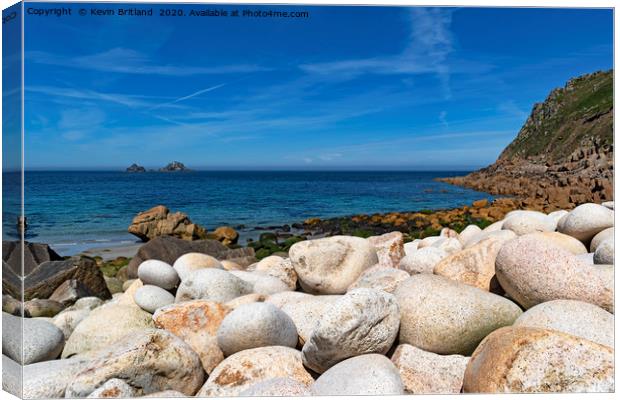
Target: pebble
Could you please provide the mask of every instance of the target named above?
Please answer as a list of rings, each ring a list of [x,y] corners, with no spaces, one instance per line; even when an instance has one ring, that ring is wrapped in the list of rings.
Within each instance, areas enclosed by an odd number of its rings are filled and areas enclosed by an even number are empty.
[[[157,260],[146,260],[141,263],[138,268],[138,278],[146,285],[153,285],[168,290],[175,288],[179,282],[179,276],[174,268],[165,262]]]
[[[306,292],[314,294],[344,294],[348,288],[359,276],[365,270],[378,263],[377,253],[372,245],[365,239],[357,237],[343,236],[333,236],[333,237],[310,240],[295,243],[289,250],[290,258],[299,280],[300,285]]]
[[[471,354],[480,341],[491,332],[503,326],[511,325],[522,312],[518,306],[506,298],[440,276],[427,274],[415,275],[401,283],[395,292],[401,314],[399,343],[412,345],[424,350],[439,354],[458,354],[467,355]]]
[[[614,392],[614,354],[613,349],[584,339],[557,331],[525,327],[504,327],[490,334],[475,351],[466,369],[464,377],[464,393],[525,393],[574,392],[578,393],[589,392]]]
[[[224,302],[229,301],[235,298],[252,292],[252,286],[243,280],[238,278],[230,272],[214,268],[197,269],[190,273],[183,279],[176,293],[176,302],[179,302],[198,299],[210,300],[218,302]]]
[[[215,258],[206,254],[200,253],[188,253],[181,256],[174,262],[173,267],[176,271],[181,281],[185,279],[193,272],[197,270],[213,268],[218,269],[224,269],[223,265]]]
[[[137,290],[134,296],[134,299],[137,305],[145,311],[153,313],[159,308],[176,302],[174,296],[169,292],[160,287],[152,285],[144,285]]]
[[[448,253],[441,249],[434,247],[426,247],[418,250],[414,253],[403,258],[400,263],[399,268],[407,272],[412,275],[417,274],[432,274],[435,266],[442,260],[448,256]]]
[[[399,309],[396,299],[393,295],[380,290],[363,288],[353,290],[345,295],[332,305],[318,321],[304,345],[302,351],[304,365],[317,372],[322,373],[337,363],[345,359],[363,354],[374,353],[385,354],[393,344],[398,334],[400,315]]]
[[[398,370],[388,357],[378,354],[366,354],[344,360],[329,369],[318,378],[311,388],[314,395],[323,396],[333,396],[346,395],[350,396],[361,395],[369,396],[396,395],[404,395],[404,387]]]
[[[245,350],[258,347],[281,346],[295,348],[298,341],[298,335],[294,322],[288,315],[272,304],[268,303],[250,303],[239,307],[227,315],[222,322],[217,332],[217,338],[219,346],[226,356]]]

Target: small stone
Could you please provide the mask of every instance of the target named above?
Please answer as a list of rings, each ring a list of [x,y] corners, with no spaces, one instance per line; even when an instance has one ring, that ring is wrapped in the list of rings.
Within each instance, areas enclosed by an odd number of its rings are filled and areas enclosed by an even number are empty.
[[[172,294],[160,287],[152,285],[145,285],[138,289],[134,295],[134,299],[137,305],[144,310],[152,314],[159,308],[174,303],[175,299]]]
[[[596,235],[594,237],[590,243],[590,247],[589,248],[591,253],[595,252],[599,245],[604,241],[608,239],[612,239],[613,241],[614,235],[614,228],[612,227],[603,230]]]
[[[215,258],[206,254],[200,253],[188,253],[181,256],[174,262],[173,267],[176,271],[181,281],[185,279],[193,272],[197,270],[216,268],[214,269],[224,269],[221,263]]]
[[[2,311],[12,315],[22,315],[22,303],[9,295],[2,295]]]
[[[92,392],[86,398],[122,398],[135,397],[140,392],[129,385],[124,381],[118,378],[114,378],[107,381]]]
[[[63,332],[51,323],[37,319],[18,317],[2,312],[2,353],[19,363],[25,365],[54,359],[58,357],[62,350],[65,342]]]
[[[578,259],[571,253],[559,247],[529,235],[525,235],[504,244],[496,257],[496,275],[499,282],[508,295],[526,309],[530,308],[537,304],[552,300],[563,299],[579,300],[591,303],[603,308],[608,311],[613,312],[613,294],[614,288],[613,269],[590,265]]]
[[[359,237],[341,236],[333,236],[333,237],[304,241],[296,243],[289,250],[290,257],[302,288],[307,292],[315,294],[344,294],[347,289],[359,276],[365,270],[378,263],[377,253],[367,240]]]
[[[457,394],[461,392],[465,370],[470,357],[466,357],[459,355],[450,355],[444,356],[422,350],[407,344],[401,344],[396,349],[391,359],[394,364],[398,369],[406,392],[410,394]]]
[[[572,300],[555,300],[539,304],[531,308],[521,315],[512,326],[522,326],[555,330],[590,340],[590,341],[614,348],[614,315],[593,304]]]
[[[372,236],[366,239],[376,249],[379,265],[385,267],[397,268],[401,260],[405,255],[403,236],[401,232],[396,231],[377,236]]]
[[[141,263],[138,268],[138,278],[146,285],[153,285],[168,290],[175,288],[179,282],[179,276],[174,268],[167,263],[157,260],[146,260]]]
[[[272,304],[268,303],[251,303],[239,307],[227,315],[222,322],[217,332],[218,344],[226,356],[245,350],[258,347],[281,346],[295,348],[298,340],[297,330],[293,321],[288,315]]]
[[[432,274],[435,266],[442,260],[448,256],[448,253],[441,249],[434,247],[426,247],[417,250],[416,252],[403,258],[400,263],[399,268],[407,272],[412,275],[417,274]]]
[[[312,394],[308,386],[289,378],[283,377],[281,378],[274,378],[261,381],[251,386],[239,394],[239,396],[262,397],[269,397],[276,396],[280,397],[285,396],[289,397],[298,396],[309,396]]]
[[[511,325],[522,312],[518,306],[506,298],[440,276],[428,274],[418,274],[411,277],[400,284],[395,293],[401,311],[400,344],[409,344],[424,350],[440,354],[456,354],[469,355],[483,338],[493,331],[503,326]]]
[[[252,292],[252,286],[243,280],[238,278],[230,272],[214,268],[206,268],[193,271],[183,279],[176,293],[176,302],[179,302],[198,299],[209,300],[220,302],[226,302],[238,297]]]
[[[558,224],[558,231],[570,235],[587,244],[598,233],[607,228],[614,226],[614,212],[606,207],[592,203],[587,203],[579,206],[568,213]]]
[[[319,377],[311,388],[314,395],[323,396],[331,396],[346,395],[350,396],[361,395],[373,395],[377,396],[388,395],[399,395],[404,394],[404,387],[398,370],[387,357],[377,354],[366,354],[344,360],[329,369]]]
[[[122,338],[108,349],[103,349],[93,354],[92,360],[71,382],[68,386],[65,395],[70,398],[83,397],[87,396],[103,383],[114,378],[121,378],[128,384],[135,388],[140,388],[144,394],[170,389],[179,391],[189,396],[194,395],[204,381],[205,374],[200,363],[199,357],[189,346],[176,336],[164,330],[150,329],[134,334],[130,334]]]
[[[593,260],[594,264],[601,264],[614,265],[614,239],[610,238],[605,240],[597,246],[597,248],[594,253]]]
[[[614,392],[614,354],[613,349],[584,339],[557,331],[524,327],[504,327],[493,332],[479,345],[468,364],[464,377],[464,393],[503,393],[578,392]]]
[[[302,364],[301,352],[292,348],[280,346],[263,347],[245,350],[234,354],[223,361],[213,370],[206,382],[196,395],[198,397],[235,397],[258,382],[275,378],[289,378],[307,386],[311,385],[314,381],[310,374],[306,371]]]
[[[362,288],[368,288],[382,290],[392,294],[399,283],[411,276],[406,271],[390,267],[388,268],[377,266],[378,267],[373,267],[367,270],[349,287],[348,292],[355,289]]]
[[[318,321],[308,340],[304,345],[302,351],[304,365],[317,372],[322,373],[337,363],[345,359],[363,354],[374,353],[385,354],[391,347],[398,334],[400,316],[399,309],[396,299],[393,295],[380,290],[362,288],[351,291],[334,303]]]

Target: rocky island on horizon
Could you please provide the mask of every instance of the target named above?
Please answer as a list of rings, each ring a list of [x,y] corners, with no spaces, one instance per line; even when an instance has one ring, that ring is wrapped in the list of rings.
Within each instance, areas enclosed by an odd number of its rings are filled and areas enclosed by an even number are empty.
[[[165,166],[157,170],[149,169],[148,172],[183,172],[192,171],[188,168],[182,163],[177,161],[172,161]],[[126,169],[126,172],[133,173],[138,173],[147,172],[147,170],[142,166],[134,163]]]

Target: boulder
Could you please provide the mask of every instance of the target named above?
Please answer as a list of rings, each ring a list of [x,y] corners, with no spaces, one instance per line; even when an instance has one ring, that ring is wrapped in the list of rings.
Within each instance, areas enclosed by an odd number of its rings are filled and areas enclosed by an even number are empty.
[[[344,360],[329,369],[318,378],[311,388],[314,395],[323,396],[334,396],[345,395],[349,396],[362,395],[369,396],[400,395],[404,394],[404,387],[397,368],[387,357],[377,354],[366,354]]]
[[[464,393],[500,393],[513,392],[517,393],[598,392],[614,392],[614,354],[613,349],[578,337],[551,330],[523,327],[504,327],[490,334],[477,348],[468,364],[464,377]]]
[[[522,313],[521,309],[508,299],[471,286],[460,283],[437,275],[421,274],[415,275],[401,283],[395,293],[401,311],[400,344],[409,344],[430,352],[441,354],[457,354],[470,355],[481,340],[491,332],[503,326],[511,325]]]
[[[176,336],[164,330],[151,329],[136,333],[130,334],[122,338],[109,348],[100,350],[93,355],[92,360],[84,369],[80,371],[67,387],[66,397],[86,397],[105,382],[115,378],[123,379],[126,383],[146,394],[164,390],[175,390],[183,393],[188,396],[194,395],[204,381],[205,374],[200,363],[198,355],[186,344]]]
[[[62,358],[66,358],[83,353],[97,350],[107,348],[124,336],[130,334],[136,335],[140,332],[153,327],[153,324],[150,313],[146,312],[134,305],[117,304],[111,303],[98,308],[94,310],[83,320],[76,326],[73,332],[67,341],[62,353]]]
[[[74,303],[79,299],[84,297],[88,297],[92,296],[87,287],[83,283],[78,280],[74,279],[70,279],[65,281],[60,285],[56,288],[49,298],[51,300],[57,301],[61,303],[65,306],[70,305]],[[105,287],[108,287],[107,282]],[[104,280],[106,278],[104,275]]]
[[[505,241],[498,238],[490,237],[475,244],[468,248],[446,257],[435,265],[433,272],[437,275],[488,291],[497,291],[497,282],[493,279],[495,276],[495,261],[497,254]]]
[[[138,268],[138,278],[146,285],[153,285],[168,290],[175,288],[179,282],[179,276],[174,268],[167,263],[157,260],[146,260],[141,263]]]
[[[239,236],[238,232],[234,229],[230,227],[226,226],[222,226],[216,228],[211,235],[217,240],[226,246],[236,244],[238,241]]]
[[[373,353],[385,354],[391,347],[398,334],[400,316],[399,309],[396,299],[393,295],[380,290],[363,288],[354,290],[346,294],[333,304],[318,321],[304,345],[302,351],[304,365],[321,374],[342,360],[364,354]]]
[[[526,235],[506,243],[499,252],[496,259],[496,275],[499,282],[508,295],[526,309],[530,308],[537,304],[552,300],[567,299],[584,301],[597,305],[611,312],[613,311],[613,269],[590,265],[578,259],[571,253],[561,248],[532,236]]]
[[[241,296],[234,299],[225,303],[225,305],[231,309],[235,309],[242,305],[249,304],[259,302],[264,302],[268,296],[256,293],[252,293],[247,295]]]
[[[46,299],[50,297],[58,287],[68,280],[76,280],[86,290],[89,296],[95,296],[104,299],[110,299],[111,295],[101,272],[94,260],[86,257],[73,257],[69,259],[60,261],[47,261],[40,264],[28,275],[24,278],[24,297],[26,301],[35,298]]]
[[[567,234],[580,240],[587,245],[595,235],[607,228],[614,226],[614,211],[600,205],[592,203],[587,203],[579,206],[572,210],[566,216],[562,218],[558,224],[558,231]]]
[[[399,269],[389,267],[387,268],[379,266],[375,266],[363,272],[357,280],[349,287],[348,291],[360,288],[368,288],[382,290],[392,294],[399,283],[411,276],[406,271]]]
[[[367,240],[358,237],[340,236],[304,241],[296,243],[289,250],[290,258],[302,288],[307,292],[315,294],[344,294],[347,289],[359,276],[362,272],[378,262],[377,253]]]
[[[478,234],[474,235],[464,244],[464,248],[470,247],[487,238],[492,237],[496,238],[504,242],[513,239],[517,237],[516,233],[510,230],[491,230],[487,231],[486,229]]]
[[[419,249],[414,253],[406,256],[400,262],[399,268],[407,272],[412,275],[426,273],[430,274],[433,273],[434,268],[440,261],[448,256],[448,253],[441,249],[432,246]]]
[[[209,255],[219,260],[230,259],[235,260],[239,260],[254,256],[254,249],[250,248],[230,249],[216,240],[204,240],[188,241],[169,236],[163,236],[154,238],[140,247],[127,266],[127,275],[129,279],[137,278],[137,271],[140,264],[145,260],[154,259],[173,265],[176,260],[183,255],[189,253],[200,253]]]
[[[297,292],[282,292],[268,297],[265,301],[276,305],[292,319],[296,327],[299,338],[299,342],[303,345],[307,341],[318,322],[324,316],[328,309],[343,296],[339,295],[327,295],[315,296]],[[304,296],[297,296],[298,294]]]
[[[221,302],[226,302],[238,297],[252,292],[252,286],[243,280],[238,278],[228,271],[212,268],[201,269],[191,272],[181,283],[176,294],[176,302],[200,299]]]
[[[290,291],[291,287],[280,279],[268,274],[269,273],[256,271],[252,272],[237,270],[230,271],[230,273],[246,282],[251,287],[253,292],[257,294],[266,295],[274,294],[280,292]]]
[[[219,260],[207,254],[199,253],[188,253],[181,256],[174,262],[173,267],[181,280],[185,279],[190,273],[197,270],[211,268],[224,269]]]
[[[503,230],[510,230],[519,236],[531,233],[540,232],[551,232],[555,231],[557,223],[554,219],[549,217],[543,213],[533,211],[517,210],[507,214],[504,220],[502,227]]]
[[[44,262],[51,261],[60,261],[64,259],[52,249],[47,244],[24,242],[23,251],[23,275],[29,275],[39,265]],[[22,247],[20,241],[3,241],[2,252],[2,258],[17,276],[22,276]]]
[[[313,395],[309,387],[293,379],[283,377],[279,378],[274,378],[261,381],[249,387],[238,395],[242,397],[248,396],[251,397],[271,397],[275,396],[280,397],[285,396],[289,397],[308,396]]]
[[[468,225],[464,230],[460,232],[459,237],[462,243],[464,244],[466,243],[475,236],[481,232],[482,232],[481,228],[476,225]]]
[[[443,237],[437,236],[428,236],[421,240],[418,244],[418,249],[420,249],[432,246],[435,243],[443,239]]]
[[[34,318],[39,317],[53,317],[63,310],[63,305],[57,301],[46,299],[35,299],[24,302],[24,316]]]
[[[144,285],[138,289],[134,295],[134,300],[137,305],[145,311],[153,314],[158,308],[166,306],[175,302],[175,297],[169,292],[157,286],[151,285]]]
[[[76,326],[90,314],[90,309],[75,309],[73,310],[66,310],[60,313],[54,317],[52,323],[62,331],[66,341],[70,337]]]
[[[614,315],[593,304],[572,300],[554,300],[539,304],[531,308],[521,315],[512,326],[521,326],[548,329],[559,331],[576,336],[610,347],[614,348]]]
[[[293,321],[288,315],[272,304],[268,303],[251,303],[240,306],[228,314],[222,322],[217,332],[217,338],[219,346],[226,356],[248,349],[260,347],[275,346],[296,347],[298,340],[297,330]]]
[[[199,356],[204,370],[209,373],[224,359],[224,355],[217,342],[216,332],[224,318],[231,309],[219,303],[203,300],[195,300],[186,302],[174,304],[158,309],[152,317],[156,327],[166,330],[179,337],[191,347]]]
[[[18,317],[2,312],[2,353],[19,363],[25,365],[54,359],[58,357],[63,349],[64,342],[64,336],[61,330],[49,322],[38,319]]]
[[[312,385],[313,377],[303,368],[301,354],[298,350],[287,347],[273,346],[245,350],[234,354],[223,361],[213,370],[208,379],[196,396],[201,397],[235,397],[258,382],[275,378],[287,378],[292,379],[306,386]]]
[[[411,394],[460,394],[463,383],[463,378],[466,367],[470,357],[466,357],[459,355],[440,355],[422,350],[407,344],[401,344],[396,349],[391,359],[399,371],[406,393]]]
[[[414,253],[418,248],[418,246],[421,240],[419,239],[415,239],[415,240],[405,243],[404,246],[405,255],[409,255]]]
[[[204,239],[206,236],[206,230],[202,227],[196,224],[192,223],[188,216],[181,212],[171,213],[169,209],[162,205],[158,205],[146,211],[138,213],[128,228],[128,232],[136,236],[145,242],[156,237],[163,236],[171,236],[186,240],[191,240]]]
[[[615,228],[612,227],[605,229],[600,232],[594,236],[594,237],[590,243],[590,252],[595,252],[599,245],[604,241],[608,239],[612,239],[613,241],[614,235],[614,229]]]
[[[541,240],[557,246],[562,248],[570,252],[575,255],[579,255],[588,253],[588,252],[584,244],[580,241],[568,235],[557,232],[538,232],[529,235],[529,236],[537,238]]]
[[[593,260],[594,264],[599,264],[614,265],[614,239],[610,238],[605,240],[598,245],[594,253]]]
[[[457,238],[449,237],[441,237],[441,239],[434,242],[431,246],[443,250],[448,254],[452,254],[462,250],[462,244]]]
[[[376,249],[379,265],[385,267],[397,268],[401,260],[405,255],[403,236],[401,232],[396,231],[377,236],[372,236],[366,239]]]
[[[23,396],[23,381],[22,377],[23,371],[23,367],[19,364],[3,354],[2,355],[2,390],[12,394],[17,397],[22,398]]]
[[[286,284],[289,290],[295,290],[297,282],[297,275],[293,267],[291,260],[272,255],[262,259],[257,263],[247,268],[248,271],[253,271],[262,272],[267,274],[280,280]]]
[[[72,358],[68,359],[54,360],[25,365],[23,371],[23,399],[49,399],[64,398],[66,389],[69,384],[80,371],[88,364],[89,360],[78,358]]]

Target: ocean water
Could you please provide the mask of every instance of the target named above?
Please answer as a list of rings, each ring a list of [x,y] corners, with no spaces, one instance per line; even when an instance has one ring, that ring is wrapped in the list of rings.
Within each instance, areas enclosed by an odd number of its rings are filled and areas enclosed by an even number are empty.
[[[48,243],[62,255],[74,254],[89,248],[104,247],[135,243],[137,239],[126,231],[133,217],[138,213],[159,204],[165,205],[173,211],[179,210],[187,213],[192,221],[210,229],[223,225],[239,227],[243,239],[260,234],[252,228],[291,224],[312,217],[326,218],[356,214],[460,207],[480,198],[493,198],[487,194],[434,181],[438,177],[461,175],[468,171],[414,172],[284,172],[198,171],[179,173],[148,173],[55,171],[45,172],[25,173],[25,213],[28,220],[27,241]],[[17,239],[16,215],[10,211],[19,210],[19,181],[17,173],[4,173],[3,228],[4,239]]]

